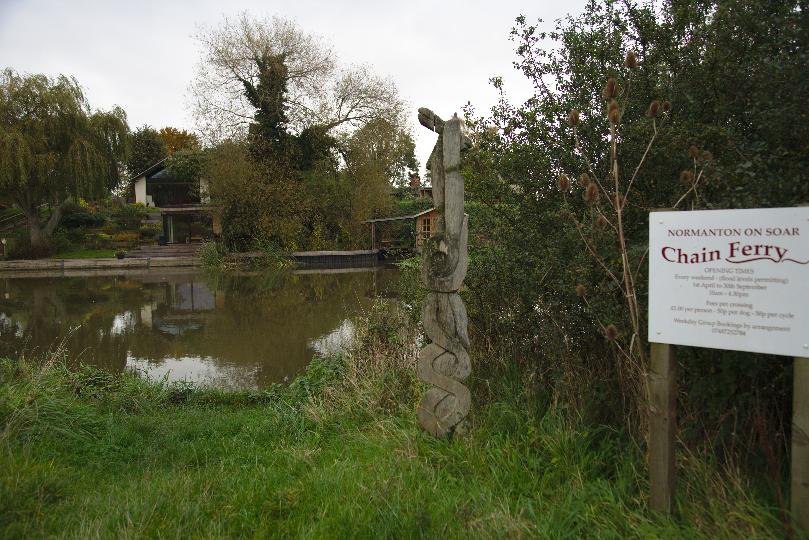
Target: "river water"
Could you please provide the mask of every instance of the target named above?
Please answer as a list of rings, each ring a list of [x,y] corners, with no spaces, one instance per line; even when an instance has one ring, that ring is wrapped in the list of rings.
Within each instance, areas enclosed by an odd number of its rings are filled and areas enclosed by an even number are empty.
[[[398,272],[394,268],[374,268],[208,276],[198,273],[170,271],[104,276],[93,275],[39,278],[0,278],[0,357],[19,358],[22,354],[38,361],[60,346],[65,349],[70,362],[91,364],[115,371],[134,370],[149,378],[179,380],[225,388],[259,388],[288,381],[303,370],[315,355],[325,355],[345,349],[353,337],[353,319],[369,309],[376,298],[389,298],[395,294]]]

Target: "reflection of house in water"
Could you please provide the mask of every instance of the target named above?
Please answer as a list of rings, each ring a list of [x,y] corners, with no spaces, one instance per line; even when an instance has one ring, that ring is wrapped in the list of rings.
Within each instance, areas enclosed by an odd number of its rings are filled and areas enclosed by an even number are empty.
[[[154,296],[152,302],[142,307],[140,311],[142,324],[166,335],[176,336],[204,328],[207,317],[224,301],[224,293],[220,291],[211,291],[205,284],[198,281],[190,280],[188,281],[163,283]]]

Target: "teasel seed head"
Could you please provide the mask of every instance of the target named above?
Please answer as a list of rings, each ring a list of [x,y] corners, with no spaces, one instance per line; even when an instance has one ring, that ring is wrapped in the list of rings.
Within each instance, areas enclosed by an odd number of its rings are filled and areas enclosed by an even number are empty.
[[[682,184],[686,187],[690,187],[694,180],[694,175],[692,171],[688,170],[683,170],[680,175],[680,180]]]
[[[617,327],[613,324],[608,324],[604,330],[605,336],[608,341],[615,341],[618,335],[618,331]]]
[[[604,215],[601,214],[600,213],[594,221],[594,224],[596,228],[600,229],[604,229],[608,224],[608,220],[607,219]]]
[[[647,108],[646,116],[650,118],[656,118],[658,114],[660,107],[660,102],[657,100],[653,100],[649,105],[648,110]]]
[[[609,120],[611,124],[615,125],[619,124],[620,120],[620,111],[617,109],[615,109],[610,111],[609,116]]]
[[[599,193],[597,184],[591,182],[587,187],[584,194],[584,198],[586,202],[593,203],[599,200]]]
[[[563,192],[567,192],[570,186],[570,181],[567,175],[563,173],[558,176],[557,181],[557,185],[559,190]]]
[[[635,69],[637,66],[637,54],[633,51],[629,51],[626,56],[625,61],[625,66],[630,69]]]
[[[578,183],[580,187],[585,188],[591,183],[591,179],[588,173],[585,172],[580,175],[578,179]]]
[[[612,99],[616,97],[618,93],[618,88],[617,81],[613,78],[609,78],[606,83],[602,91],[602,97],[605,99]]]
[[[689,157],[695,158],[699,158],[700,152],[699,148],[695,145],[691,145],[688,149],[688,153]]]
[[[587,295],[587,290],[585,286],[582,284],[577,284],[575,288],[576,295],[581,298],[582,298]]]
[[[580,113],[579,111],[574,109],[569,113],[568,120],[571,126],[575,127],[578,125],[580,118]]]
[[[713,160],[714,159],[713,155],[710,151],[706,150],[702,152],[701,157],[702,161],[708,162]]]
[[[667,100],[664,100],[662,104],[662,109],[664,113],[669,113],[671,110],[671,102]]]

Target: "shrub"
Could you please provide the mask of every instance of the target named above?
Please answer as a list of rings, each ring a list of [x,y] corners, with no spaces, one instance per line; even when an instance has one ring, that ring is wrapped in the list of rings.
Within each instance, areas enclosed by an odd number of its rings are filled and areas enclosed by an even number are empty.
[[[143,225],[138,229],[138,233],[142,239],[147,240],[154,240],[159,236],[162,231],[161,225]]]
[[[98,227],[102,225],[106,222],[106,217],[102,214],[83,206],[70,204],[64,208],[64,214],[60,223],[61,227],[67,229],[83,228]]]
[[[28,236],[28,231],[24,229],[19,229],[7,237],[6,252],[6,257],[9,259],[28,259],[33,258],[30,247],[30,240]]]
[[[54,253],[60,253],[70,251],[76,247],[70,238],[68,234],[64,231],[58,231],[53,234],[51,241],[52,248]]]
[[[224,268],[224,249],[222,245],[215,242],[204,242],[200,248],[197,255],[201,261],[204,268],[210,270],[220,270]]]
[[[263,256],[252,259],[252,265],[258,268],[268,268],[279,269],[288,267],[293,265],[294,261],[286,255],[282,249],[278,247],[278,245],[271,241],[255,238],[252,243],[252,250],[261,252]]]
[[[138,228],[143,220],[149,213],[148,209],[141,203],[123,205],[113,213],[113,219],[118,222],[123,229],[128,230],[134,230]]]
[[[86,247],[97,249],[104,249],[109,248],[112,240],[112,237],[108,234],[101,232],[96,232],[85,235],[84,243]]]
[[[137,232],[120,232],[112,235],[112,241],[116,243],[122,243],[133,244],[137,243],[140,237]]]
[[[87,233],[84,228],[78,228],[64,229],[60,228],[59,232],[63,234],[65,238],[73,244],[79,245],[83,243]]]

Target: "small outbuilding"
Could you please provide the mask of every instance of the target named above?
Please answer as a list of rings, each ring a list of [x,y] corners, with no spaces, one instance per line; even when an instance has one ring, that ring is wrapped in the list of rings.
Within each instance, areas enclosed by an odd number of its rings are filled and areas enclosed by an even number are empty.
[[[164,158],[138,174],[130,180],[134,185],[135,202],[159,211],[163,231],[159,242],[168,244],[197,242],[221,234],[222,229],[220,213],[216,207],[210,205],[210,199],[207,193],[207,186],[203,181],[186,182],[175,178],[167,167],[167,158]]]
[[[438,217],[438,210],[434,207],[413,215],[369,219],[364,222],[371,225],[371,249],[408,247],[420,252],[425,240],[434,234],[436,221]],[[401,225],[412,221],[412,224],[408,223],[409,227],[405,227],[403,233]],[[415,237],[415,246],[412,244]]]

